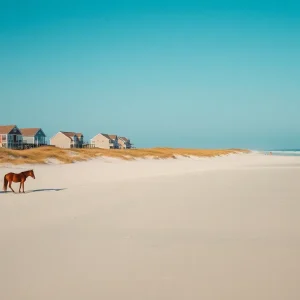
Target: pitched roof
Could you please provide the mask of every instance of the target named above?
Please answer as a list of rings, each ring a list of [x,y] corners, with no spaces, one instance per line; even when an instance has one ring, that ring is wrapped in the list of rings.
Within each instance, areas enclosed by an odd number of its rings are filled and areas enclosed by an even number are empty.
[[[93,138],[92,138],[93,140],[96,136],[101,135],[110,140],[115,140],[117,137],[117,135],[106,134],[104,133],[100,133],[98,134]]]
[[[108,139],[111,140],[111,139],[115,139],[116,137],[116,135],[111,135],[103,133],[100,134],[102,135]]]
[[[60,131],[60,132],[69,138],[71,139],[77,134],[74,132],[68,132]]]
[[[70,132],[60,131],[60,132],[71,139],[73,139],[74,136],[77,136],[79,138],[84,135],[81,133]]]
[[[119,137],[119,139],[124,141],[125,142],[130,142],[128,141],[130,140],[125,137]]]
[[[101,135],[102,135],[108,139],[110,139],[108,135],[108,134],[101,133]]]
[[[7,134],[15,127],[17,126],[15,125],[7,125],[5,126],[0,126],[0,134]]]
[[[41,128],[21,128],[20,130],[23,136],[35,136],[36,134],[40,129]]]

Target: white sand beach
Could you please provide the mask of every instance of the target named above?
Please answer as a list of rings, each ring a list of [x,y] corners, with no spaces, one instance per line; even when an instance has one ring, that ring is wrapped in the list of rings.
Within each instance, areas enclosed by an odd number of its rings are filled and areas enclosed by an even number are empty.
[[[36,179],[28,178],[25,184],[26,194],[0,193],[0,299],[7,300],[112,300],[158,300],[162,299],[179,300],[300,300],[300,157],[270,156],[254,153],[212,158],[185,158],[162,160],[151,160],[123,161],[115,159],[97,159],[86,162],[63,165],[58,164],[34,166]],[[33,166],[1,167],[1,189],[4,174],[11,171],[20,172]],[[18,184],[13,187],[18,191]]]

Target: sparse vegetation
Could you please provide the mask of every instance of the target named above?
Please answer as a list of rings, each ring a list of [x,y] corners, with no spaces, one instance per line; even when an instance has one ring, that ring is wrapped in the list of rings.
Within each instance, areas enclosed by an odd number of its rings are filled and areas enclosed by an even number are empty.
[[[204,157],[211,157],[235,153],[248,152],[247,150],[235,149],[214,150],[204,149],[192,149],[170,148],[160,148],[138,149],[115,149],[111,150],[101,149],[63,149],[51,147],[41,147],[27,150],[15,150],[0,148],[0,164],[7,163],[16,164],[44,164],[51,160],[55,160],[66,164],[78,161],[83,161],[98,157],[108,157],[117,158],[125,160],[133,160],[139,158],[145,158],[164,159],[171,158],[176,159],[176,156],[182,156],[187,157],[191,156]]]

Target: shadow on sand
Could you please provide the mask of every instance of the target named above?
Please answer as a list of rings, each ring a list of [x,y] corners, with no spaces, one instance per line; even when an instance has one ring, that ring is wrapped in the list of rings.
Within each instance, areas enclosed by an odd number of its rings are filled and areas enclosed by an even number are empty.
[[[64,190],[66,190],[66,188],[61,188],[57,189],[51,188],[53,189],[42,189],[30,190],[26,191],[25,189],[25,193],[29,193],[42,192],[56,192]],[[0,191],[0,194],[11,193],[13,192],[11,191],[6,191],[8,192],[2,191]],[[17,194],[20,192],[16,191],[16,195]]]
[[[29,193],[40,192],[56,192],[64,190],[66,190],[66,188],[62,188],[56,189],[52,188],[54,189],[40,189],[25,191],[25,193]]]

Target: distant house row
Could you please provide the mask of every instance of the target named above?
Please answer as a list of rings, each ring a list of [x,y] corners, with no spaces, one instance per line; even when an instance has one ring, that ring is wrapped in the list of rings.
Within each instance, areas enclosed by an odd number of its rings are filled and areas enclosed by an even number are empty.
[[[82,148],[86,147],[91,148],[116,149],[129,149],[133,148],[133,145],[128,138],[124,137],[119,137],[116,135],[100,133],[98,134],[90,140],[90,143],[84,143],[83,138],[84,137],[82,133],[70,132],[60,131],[54,136],[50,140],[50,145],[52,145],[61,148]]]
[[[91,145],[95,145],[93,146],[97,148],[116,149],[129,149],[133,147],[133,145],[129,139],[125,137],[119,137],[116,135],[112,135],[101,133],[100,133],[91,139]]]
[[[84,142],[84,135],[81,133],[62,131],[60,131],[50,139],[50,145],[61,148],[92,148],[115,149],[129,149],[133,148],[133,145],[128,138],[115,135],[100,133],[91,139],[89,143]],[[19,128],[15,125],[8,125],[4,126],[0,126],[0,147],[15,149],[23,149],[43,146],[47,145],[46,136],[44,132],[41,128]]]

